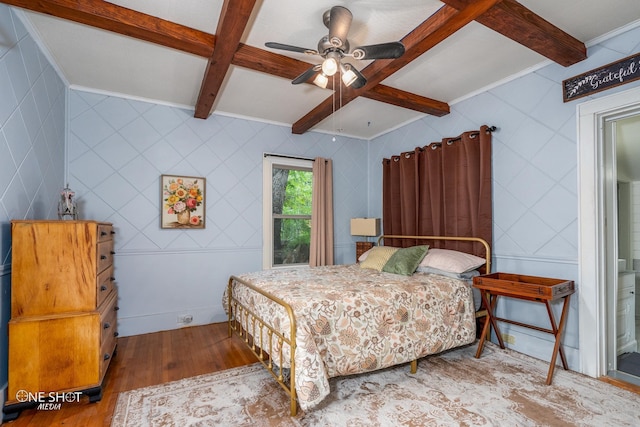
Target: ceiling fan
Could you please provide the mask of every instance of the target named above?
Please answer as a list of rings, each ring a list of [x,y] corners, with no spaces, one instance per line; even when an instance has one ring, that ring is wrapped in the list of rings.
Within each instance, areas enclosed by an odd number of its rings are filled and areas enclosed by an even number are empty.
[[[402,56],[406,50],[400,41],[355,47],[350,53],[350,46],[347,37],[353,17],[352,13],[347,8],[340,6],[335,6],[323,13],[323,23],[329,30],[328,34],[320,39],[317,50],[299,47],[275,42],[268,42],[264,45],[270,48],[321,56],[324,60],[322,64],[314,65],[291,81],[293,85],[307,82],[312,76],[316,75],[313,83],[322,88],[327,88],[328,79],[339,71],[343,82],[347,87],[360,88],[366,84],[367,80],[351,63],[343,63],[341,58],[352,57],[359,60],[392,59]]]

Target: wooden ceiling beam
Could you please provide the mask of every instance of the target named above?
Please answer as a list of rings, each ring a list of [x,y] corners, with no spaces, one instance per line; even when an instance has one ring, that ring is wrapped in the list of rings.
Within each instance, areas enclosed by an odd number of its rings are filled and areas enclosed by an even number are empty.
[[[514,0],[503,0],[476,19],[476,21],[501,34],[563,66],[570,66],[587,58],[586,46],[580,41],[571,36]],[[457,9],[464,9],[475,0],[441,0],[446,4]]]
[[[303,134],[342,107],[377,85],[383,80],[391,75],[481,15],[502,0],[476,0],[460,11],[446,4],[401,40],[405,47],[405,54],[399,58],[374,61],[362,71],[368,82],[358,90],[349,88],[343,89],[341,105],[335,105],[331,96],[302,118],[292,125],[293,134]]]
[[[450,108],[447,103],[418,95],[406,91],[379,84],[361,94],[362,97],[416,111],[423,113],[440,117],[450,113]]]
[[[225,36],[219,39],[214,35],[100,0],[0,0],[3,3],[154,43],[209,59],[196,107],[196,117],[206,118],[210,114],[230,65],[232,64],[290,79],[294,78],[306,70],[310,64],[239,43],[257,0],[225,0],[216,33]],[[358,90],[343,88],[342,105],[333,105],[331,96],[292,126],[293,133],[304,133],[338,109],[360,96],[441,117],[449,112],[449,106],[445,103],[379,84],[386,78],[473,20],[478,22],[562,65],[572,65],[586,58],[586,47],[580,42],[523,6],[515,0],[442,0],[445,5],[403,39],[406,49],[406,54],[396,60],[376,60],[362,71],[369,82]]]
[[[208,58],[212,55],[215,42],[215,36],[198,30],[100,0],[1,0],[6,4],[49,15],[128,36]]]
[[[195,108],[195,117],[205,119],[209,116],[221,88],[241,39],[255,6],[256,0],[225,0],[220,15],[216,32],[219,36],[212,55],[209,59]]]
[[[246,45],[241,43],[234,56],[232,63],[241,67],[292,80],[313,65],[306,62]],[[359,95],[366,98],[433,115],[442,116],[450,112],[449,104],[428,98],[380,84],[379,84]]]

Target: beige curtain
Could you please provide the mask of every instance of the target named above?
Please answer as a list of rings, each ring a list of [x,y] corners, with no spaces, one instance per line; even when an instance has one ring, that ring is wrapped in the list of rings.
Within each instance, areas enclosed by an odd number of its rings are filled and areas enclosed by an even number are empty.
[[[332,160],[319,157],[314,159],[313,170],[312,211],[309,264],[312,266],[333,265],[334,261],[333,210],[333,195]]]

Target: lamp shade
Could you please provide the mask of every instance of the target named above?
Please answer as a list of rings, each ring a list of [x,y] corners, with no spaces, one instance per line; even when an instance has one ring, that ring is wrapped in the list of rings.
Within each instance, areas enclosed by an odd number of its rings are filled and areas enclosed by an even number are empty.
[[[356,236],[378,236],[380,233],[380,218],[352,218],[350,226],[351,235]]]

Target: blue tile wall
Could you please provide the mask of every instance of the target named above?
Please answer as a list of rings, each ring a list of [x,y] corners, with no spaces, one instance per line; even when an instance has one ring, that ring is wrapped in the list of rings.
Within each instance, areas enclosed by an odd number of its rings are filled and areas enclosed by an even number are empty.
[[[8,6],[0,4],[0,386],[7,383],[7,325],[10,315],[10,280],[11,252],[10,219],[44,219],[57,217],[57,204],[59,191],[64,185],[65,159],[65,98],[66,90],[65,85],[18,17]]]
[[[229,275],[262,269],[262,164],[264,152],[313,158],[319,156],[333,158],[334,164],[335,243],[336,263],[351,263],[355,261],[354,239],[349,233],[349,218],[367,215],[368,173],[367,142],[339,136],[333,141],[333,136],[311,132],[301,136],[292,134],[290,128],[217,115],[204,120],[193,118],[193,111],[78,90],[69,90],[69,143],[68,154],[70,187],[76,191],[81,218],[113,222],[116,232],[115,274],[120,292],[120,329],[123,336],[177,327],[177,317],[182,314],[193,314],[194,324],[225,320],[221,300]],[[206,228],[202,230],[169,230],[160,228],[160,178],[162,174],[206,177]]]

